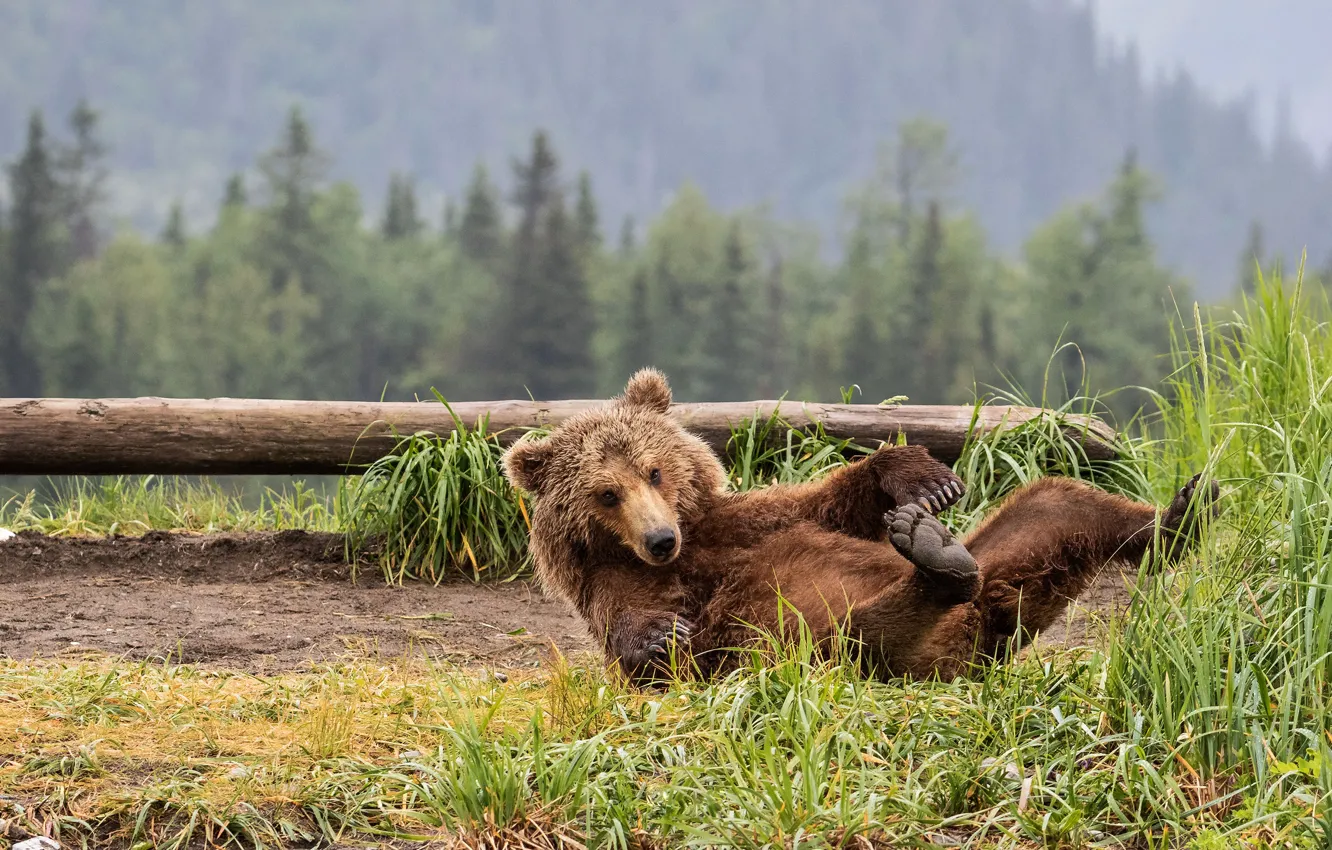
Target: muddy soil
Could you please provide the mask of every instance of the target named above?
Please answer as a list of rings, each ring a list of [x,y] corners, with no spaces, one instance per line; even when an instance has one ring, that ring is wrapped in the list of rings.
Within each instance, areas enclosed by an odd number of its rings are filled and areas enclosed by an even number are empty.
[[[471,583],[386,585],[372,565],[362,565],[354,581],[340,535],[292,532],[191,536],[155,532],[140,538],[54,539],[27,532],[0,544],[0,657],[29,658],[109,654],[127,659],[162,659],[264,673],[307,668],[311,663],[350,658],[390,660],[422,655],[459,664],[501,668],[541,666],[552,643],[568,656],[593,650],[581,623],[562,602],[548,598],[531,582],[477,586]],[[1125,579],[1114,569],[1105,571],[1068,617],[1040,639],[1043,644],[1078,644],[1095,636],[1087,625],[1126,603]]]
[[[561,602],[547,598],[530,582],[478,586],[471,583],[386,585],[373,565],[361,565],[354,582],[340,535],[291,532],[204,536],[152,533],[141,538],[55,539],[27,532],[0,545],[0,657],[73,657],[86,653],[107,653],[129,659],[162,659],[263,672],[302,669],[312,663],[350,657],[390,660],[422,655],[458,663],[502,667],[532,666],[542,661],[552,640],[567,655],[592,648],[581,623]]]

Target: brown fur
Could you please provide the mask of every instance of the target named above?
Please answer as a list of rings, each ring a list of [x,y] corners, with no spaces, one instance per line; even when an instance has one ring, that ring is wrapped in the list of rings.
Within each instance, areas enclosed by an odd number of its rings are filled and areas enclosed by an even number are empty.
[[[536,496],[531,539],[539,576],[546,587],[576,607],[610,659],[635,681],[651,678],[662,670],[664,649],[672,647],[689,656],[704,674],[726,668],[736,657],[730,650],[754,639],[753,626],[776,631],[779,593],[800,614],[817,640],[827,640],[842,623],[862,642],[866,663],[879,674],[953,677],[974,661],[1002,657],[1019,626],[1030,635],[1051,624],[1109,560],[1140,560],[1156,540],[1189,543],[1197,526],[1181,522],[1193,494],[1192,482],[1163,515],[1156,535],[1158,510],[1068,479],[1044,478],[1014,493],[963,542],[979,566],[979,575],[944,583],[920,569],[886,541],[885,514],[910,501],[936,512],[961,493],[961,481],[920,447],[886,447],[815,482],[740,493],[727,492],[723,467],[708,446],[666,417],[672,399],[665,378],[654,370],[642,370],[608,406],[572,417],[545,439],[519,441],[504,456],[509,480]],[[665,552],[660,541],[673,537],[674,546]]]

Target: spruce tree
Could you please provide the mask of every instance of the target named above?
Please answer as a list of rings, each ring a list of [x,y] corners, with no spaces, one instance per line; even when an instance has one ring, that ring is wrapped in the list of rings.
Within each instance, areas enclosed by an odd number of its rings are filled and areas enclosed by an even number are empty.
[[[513,236],[502,301],[501,321],[496,323],[503,347],[496,363],[505,367],[504,378],[521,382],[521,387],[543,398],[589,394],[595,384],[590,342],[594,328],[585,264],[579,244],[576,222],[570,220],[559,188],[558,161],[543,131],[534,135],[530,160],[514,163],[516,186],[512,199],[518,210],[518,227]]]
[[[783,261],[781,255],[776,255],[766,277],[764,289],[765,331],[760,347],[761,354],[758,359],[758,372],[755,382],[755,392],[761,398],[774,398],[782,392],[787,375],[788,342],[785,319],[785,305],[786,299],[783,276]]]
[[[1262,223],[1256,220],[1250,224],[1247,241],[1239,259],[1238,284],[1238,291],[1251,296],[1255,292],[1259,271],[1266,273],[1265,235]]]
[[[457,205],[452,197],[445,198],[442,216],[442,233],[446,240],[452,241],[457,238],[459,226]]]
[[[632,215],[626,215],[621,226],[618,250],[621,259],[627,259],[632,257],[636,250],[636,226]]]
[[[73,138],[73,144],[60,147],[55,159],[55,172],[62,196],[63,215],[70,237],[75,261],[91,259],[98,252],[99,244],[96,222],[97,211],[105,199],[104,185],[107,177],[105,161],[107,149],[98,136],[98,114],[82,99],[71,113],[69,123]]]
[[[183,247],[187,241],[186,227],[183,210],[179,201],[174,201],[171,207],[160,238],[163,244],[176,248]]]
[[[49,280],[61,273],[61,251],[58,234],[63,199],[54,172],[51,152],[40,113],[34,112],[30,117],[25,148],[18,161],[8,168],[9,195],[11,202],[8,261],[0,282],[0,374],[4,374],[6,395],[31,397],[42,395],[42,382],[39,363],[33,355],[27,339],[29,320],[38,289]]]
[[[530,293],[534,309],[523,340],[527,362],[525,373],[531,375],[530,388],[544,398],[587,397],[595,391],[595,372],[591,349],[591,341],[595,327],[578,234],[557,195],[552,200],[545,218],[542,236],[540,267],[542,279]]]
[[[750,329],[750,318],[743,280],[750,269],[739,224],[733,221],[724,244],[721,277],[707,314],[708,326],[704,329],[701,373],[704,400],[718,401],[737,400],[750,389],[750,361],[747,340]]]
[[[622,329],[620,352],[620,377],[624,379],[640,368],[654,365],[653,334],[648,276],[645,270],[639,268],[634,273],[630,283],[626,308],[625,324]]]
[[[464,256],[491,272],[498,271],[502,253],[504,236],[497,191],[490,180],[484,165],[478,164],[475,168],[468,188],[461,222],[458,228],[458,244]]]
[[[386,240],[393,241],[413,238],[418,235],[423,226],[418,216],[415,190],[411,180],[394,172],[390,178],[385,211],[381,227],[382,234]]]
[[[248,204],[248,195],[243,176],[239,174],[233,174],[227,181],[222,204],[224,208],[243,207]]]
[[[355,330],[366,314],[364,293],[352,289],[353,284],[335,268],[335,247],[344,247],[345,241],[330,241],[315,220],[314,208],[329,160],[316,145],[312,132],[299,107],[291,108],[277,146],[259,158],[267,203],[262,212],[260,265],[264,270],[274,298],[285,300],[308,296],[316,306],[293,327],[293,314],[279,310],[269,315],[269,332],[276,338],[296,338],[309,347],[301,364],[288,367],[299,376],[300,387],[293,390],[315,397],[352,393],[358,370],[348,364],[364,346],[374,344]]]
[[[308,257],[311,248],[309,234],[314,230],[312,211],[315,194],[327,168],[327,156],[316,148],[310,128],[299,107],[293,107],[289,113],[279,145],[260,158],[259,168],[265,180],[275,226],[271,232],[271,243],[283,262],[282,276],[301,270],[291,266]]]
[[[544,376],[545,365],[539,361],[535,348],[545,348],[546,323],[550,322],[543,293],[550,292],[545,226],[554,207],[563,207],[559,194],[557,161],[544,132],[534,134],[529,161],[514,161],[515,187],[511,200],[518,212],[518,226],[510,241],[510,250],[503,279],[501,306],[496,326],[498,347],[491,366],[510,393],[524,391],[542,394],[550,391],[538,383]]]
[[[906,301],[900,314],[903,320],[896,333],[894,371],[906,394],[916,403],[939,403],[952,381],[956,351],[947,342],[947,328],[954,319],[950,312],[951,305],[942,302],[939,296],[943,290],[942,255],[945,239],[940,204],[936,201],[930,201],[922,229],[912,245],[904,290]]]
[[[865,395],[882,395],[888,391],[886,376],[888,370],[902,367],[892,361],[882,336],[878,316],[882,313],[885,301],[878,280],[880,273],[873,265],[870,238],[862,227],[853,234],[846,262],[847,288],[850,298],[850,308],[842,358],[842,373],[848,385],[858,385]]]
[[[601,246],[601,236],[599,228],[599,216],[589,174],[584,170],[579,177],[575,216],[576,239],[580,250],[586,256],[590,256]]]

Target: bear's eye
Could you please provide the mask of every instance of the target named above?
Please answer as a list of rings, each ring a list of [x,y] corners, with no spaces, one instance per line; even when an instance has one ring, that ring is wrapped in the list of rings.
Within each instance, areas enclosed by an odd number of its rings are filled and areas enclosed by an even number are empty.
[[[659,469],[653,468],[649,474],[649,482],[654,485],[659,485],[661,482],[661,473]]]
[[[614,507],[619,501],[618,496],[614,490],[608,489],[600,494],[599,499],[602,504],[607,507]]]

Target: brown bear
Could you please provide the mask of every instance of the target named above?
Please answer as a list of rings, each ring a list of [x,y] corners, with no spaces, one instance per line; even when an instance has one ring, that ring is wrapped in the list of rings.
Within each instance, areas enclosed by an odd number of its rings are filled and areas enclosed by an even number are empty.
[[[510,482],[535,496],[531,538],[539,580],[577,609],[610,659],[632,680],[645,683],[683,665],[707,676],[729,667],[758,628],[775,632],[798,611],[815,640],[826,643],[840,632],[853,638],[868,672],[879,675],[955,677],[976,662],[1002,658],[1019,628],[1029,636],[1050,625],[1108,561],[1134,561],[1149,553],[1175,558],[1197,538],[1199,513],[1213,510],[1218,491],[1190,479],[1164,511],[1064,478],[1043,478],[1015,492],[961,543],[934,517],[961,497],[965,486],[950,469],[918,446],[886,446],[813,482],[736,493],[727,490],[724,468],[710,448],[667,416],[672,394],[663,375],[649,368],[634,374],[620,398],[570,418],[545,438],[520,440],[505,453],[504,468]]]

